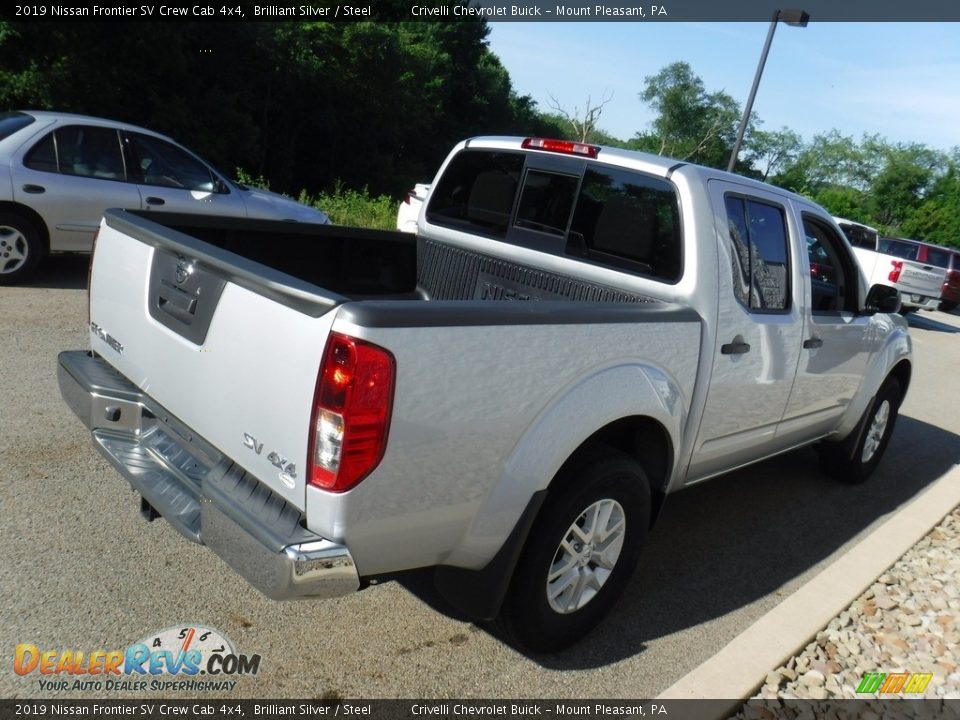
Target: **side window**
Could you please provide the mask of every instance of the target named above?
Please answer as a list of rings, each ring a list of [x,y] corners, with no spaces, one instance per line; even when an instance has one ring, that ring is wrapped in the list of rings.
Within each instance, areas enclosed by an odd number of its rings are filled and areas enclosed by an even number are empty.
[[[157,138],[132,133],[128,135],[135,160],[137,179],[143,184],[209,192],[215,189],[215,178],[207,166],[180,148]]]
[[[520,175],[524,162],[524,154],[499,152],[465,150],[455,157],[447,167],[439,183],[433,192],[426,213],[427,218],[430,222],[447,227],[462,228],[470,231],[501,238],[505,237],[509,223]]]
[[[857,225],[845,223],[841,223],[840,227],[843,231],[852,246],[863,248],[870,250],[875,250],[877,246],[877,241],[878,237],[876,231],[861,225]]]
[[[732,266],[734,294],[745,307],[753,311],[783,311],[789,309],[789,265],[785,215],[782,207],[762,201],[728,194],[725,199]]]
[[[114,129],[88,126],[71,126],[58,129],[46,136],[29,150],[23,162],[31,169],[86,177],[115,180],[126,180],[125,166],[118,134]]]
[[[665,181],[625,170],[591,168],[586,171],[571,225],[568,251],[603,263],[635,270],[642,274],[670,281],[677,281],[681,274],[682,246],[677,195],[672,185]]]
[[[59,172],[56,149],[55,136],[52,131],[31,148],[26,155],[24,159],[25,166],[34,170],[46,172]]]
[[[811,286],[811,311],[815,314],[835,313],[842,311],[855,311],[857,302],[858,274],[854,263],[841,237],[825,222],[811,215],[804,213],[803,218],[808,252],[809,270]]]

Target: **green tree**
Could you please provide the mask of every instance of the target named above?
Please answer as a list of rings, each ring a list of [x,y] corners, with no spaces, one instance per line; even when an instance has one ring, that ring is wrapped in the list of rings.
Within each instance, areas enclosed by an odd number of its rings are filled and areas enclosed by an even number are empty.
[[[703,82],[686,62],[675,62],[663,68],[658,74],[645,77],[645,87],[638,97],[658,114],[649,132],[637,134],[630,143],[635,148],[715,167],[725,167],[735,138],[740,112],[739,106],[733,98],[723,91],[707,92]]]
[[[803,146],[802,137],[785,126],[778,131],[764,131],[757,128],[752,129],[744,138],[744,146],[743,157],[747,165],[752,167],[760,180],[764,181],[791,165],[795,161]]]

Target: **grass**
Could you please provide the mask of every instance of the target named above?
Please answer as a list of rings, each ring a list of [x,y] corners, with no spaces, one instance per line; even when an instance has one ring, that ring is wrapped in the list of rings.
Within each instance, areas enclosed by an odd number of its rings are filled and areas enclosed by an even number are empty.
[[[306,190],[302,190],[297,198],[298,202],[318,208],[327,214],[333,223],[358,227],[390,230],[395,229],[399,201],[387,195],[372,196],[366,187],[360,190],[346,188],[338,180],[331,191],[312,196]],[[262,176],[255,177],[239,168],[236,172],[237,180],[243,184],[269,190],[269,182]]]

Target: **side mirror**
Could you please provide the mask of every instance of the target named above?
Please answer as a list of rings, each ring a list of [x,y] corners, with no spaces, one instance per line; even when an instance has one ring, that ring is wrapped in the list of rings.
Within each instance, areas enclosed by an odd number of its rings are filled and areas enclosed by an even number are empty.
[[[895,288],[890,286],[879,284],[875,284],[869,289],[866,299],[863,314],[871,315],[877,313],[895,313],[899,311],[901,306],[901,300],[899,291]]]

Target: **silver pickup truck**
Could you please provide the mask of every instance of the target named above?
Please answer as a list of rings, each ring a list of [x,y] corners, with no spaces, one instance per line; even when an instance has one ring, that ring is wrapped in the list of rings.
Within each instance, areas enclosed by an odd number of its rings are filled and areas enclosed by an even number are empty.
[[[415,234],[328,226],[110,210],[102,222],[91,265],[89,350],[59,355],[61,395],[92,432],[95,446],[134,487],[146,518],[163,516],[188,539],[205,544],[271,598],[329,597],[355,591],[375,578],[430,566],[442,595],[477,619],[497,619],[507,638],[530,651],[554,651],[575,641],[603,618],[624,587],[668,493],[785,451],[818,442],[823,469],[848,482],[861,482],[874,470],[886,447],[911,376],[911,342],[892,287],[867,287],[847,241],[827,212],[803,198],[745,178],[655,156],[537,138],[475,138],[457,145],[438,172]],[[811,278],[811,256],[823,271]]]

